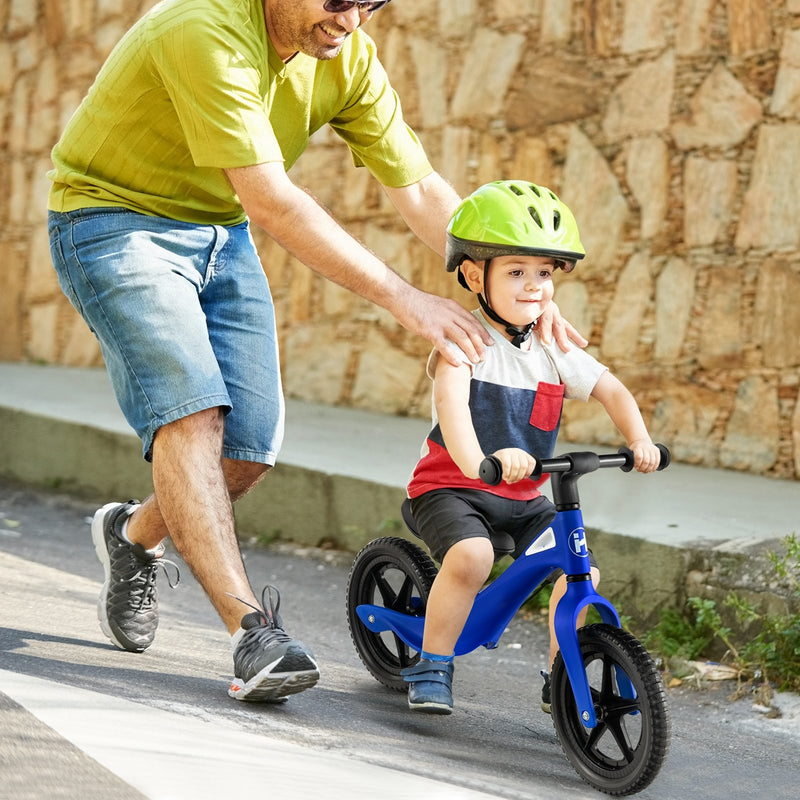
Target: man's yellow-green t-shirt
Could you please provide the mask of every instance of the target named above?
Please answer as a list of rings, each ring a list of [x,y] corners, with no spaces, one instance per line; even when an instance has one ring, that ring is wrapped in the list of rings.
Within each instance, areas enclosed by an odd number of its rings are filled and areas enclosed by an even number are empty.
[[[328,122],[349,146],[356,166],[366,166],[382,184],[394,187],[409,185],[433,171],[415,134],[404,122],[399,102],[376,55],[374,42],[358,28],[349,38],[336,58],[323,61],[299,53],[284,65],[268,40],[262,0],[163,0],[135,24],[115,48],[53,150],[52,186],[47,207],[57,212],[89,207],[120,206],[144,213],[200,224],[237,224],[246,217],[222,169],[282,160],[288,170],[307,146],[310,135]]]

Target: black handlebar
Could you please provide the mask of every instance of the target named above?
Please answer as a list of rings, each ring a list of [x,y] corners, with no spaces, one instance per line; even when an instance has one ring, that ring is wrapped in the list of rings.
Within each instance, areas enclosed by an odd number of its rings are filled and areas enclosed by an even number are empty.
[[[544,473],[569,472],[576,476],[583,475],[601,468],[618,467],[625,472],[631,471],[634,466],[633,452],[628,448],[623,446],[617,453],[601,454],[590,452],[570,452],[557,457],[545,459],[537,459],[537,465],[530,477],[536,480]],[[482,462],[479,469],[479,475],[482,481],[489,485],[498,485],[502,479],[502,467],[497,456],[488,456]],[[670,452],[664,444],[655,444],[661,455],[658,471],[665,469],[670,464]]]

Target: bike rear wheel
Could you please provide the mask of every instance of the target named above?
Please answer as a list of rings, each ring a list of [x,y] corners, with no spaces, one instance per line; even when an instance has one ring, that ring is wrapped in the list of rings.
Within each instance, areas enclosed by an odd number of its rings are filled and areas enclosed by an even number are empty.
[[[583,780],[600,791],[613,795],[626,795],[641,791],[653,781],[666,758],[670,737],[670,721],[663,682],[655,664],[641,643],[632,635],[611,625],[600,624],[584,627],[578,631],[578,639],[591,690],[597,721],[596,728],[586,728],[580,718],[562,656],[557,656],[551,675],[551,712],[556,733],[566,756]],[[634,698],[625,698],[620,689],[619,674],[624,674],[634,689]]]
[[[396,691],[406,691],[408,686],[399,672],[406,667],[414,665],[419,659],[419,652],[410,647],[392,632],[374,633],[366,629],[355,611],[360,604],[376,605],[414,616],[424,616],[430,590],[437,573],[436,565],[423,550],[407,540],[397,537],[387,537],[370,542],[356,556],[348,578],[346,596],[348,623],[352,640],[365,667],[380,683]]]

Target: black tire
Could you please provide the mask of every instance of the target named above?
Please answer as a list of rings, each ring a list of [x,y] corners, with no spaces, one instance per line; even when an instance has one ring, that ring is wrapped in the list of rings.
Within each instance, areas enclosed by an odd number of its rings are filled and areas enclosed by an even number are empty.
[[[580,719],[561,653],[556,657],[551,676],[551,712],[556,733],[565,754],[583,780],[600,791],[613,795],[626,795],[641,791],[655,779],[667,755],[670,738],[670,721],[663,682],[655,664],[641,643],[632,635],[612,625],[600,624],[584,627],[578,631],[578,638],[588,676],[598,722],[594,729],[585,727]],[[634,688],[636,697],[630,700],[620,696],[616,673],[619,669],[627,676]]]
[[[365,667],[380,683],[396,691],[406,691],[408,686],[400,674],[401,670],[419,661],[419,652],[411,648],[390,632],[378,634],[371,632],[363,625],[356,612],[357,606],[364,604],[376,605],[417,616],[424,616],[430,589],[438,571],[435,564],[421,548],[402,538],[386,537],[369,542],[356,556],[348,578],[346,595],[348,623],[352,640]]]

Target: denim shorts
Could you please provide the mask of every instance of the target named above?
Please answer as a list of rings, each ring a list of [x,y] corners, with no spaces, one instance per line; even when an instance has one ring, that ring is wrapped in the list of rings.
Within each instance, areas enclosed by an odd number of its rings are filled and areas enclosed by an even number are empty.
[[[236,226],[198,225],[145,215],[119,208],[90,208],[64,213],[50,211],[48,221],[52,259],[63,291],[98,339],[117,399],[125,417],[142,441],[144,458],[151,460],[154,435],[161,426],[205,409],[220,407],[226,413],[223,454],[227,458],[273,465],[283,438],[284,406],[280,375],[274,309],[269,286],[246,222]]]

